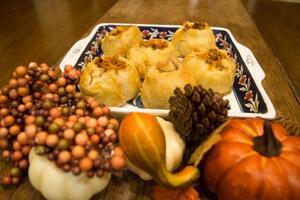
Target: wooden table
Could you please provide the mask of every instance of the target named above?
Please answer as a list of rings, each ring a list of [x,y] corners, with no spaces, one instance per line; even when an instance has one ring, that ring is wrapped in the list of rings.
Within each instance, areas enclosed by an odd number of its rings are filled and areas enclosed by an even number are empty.
[[[144,1],[138,0],[118,0],[95,24],[105,22],[147,23],[158,24],[181,24],[184,20],[208,22],[210,25],[224,27],[228,28],[239,42],[251,49],[260,64],[265,72],[266,76],[263,85],[275,107],[278,116],[289,118],[293,123],[299,125],[300,119],[300,108],[293,93],[289,87],[288,82],[282,74],[280,67],[272,53],[264,41],[261,35],[242,4],[239,0],[223,0],[207,1],[185,0]],[[148,195],[151,193],[153,182],[145,182],[130,173],[125,173],[122,178],[114,177],[107,188],[102,192],[94,196],[93,199],[111,199],[115,200],[122,199],[149,199]],[[41,194],[34,190],[27,180],[15,188],[0,191],[0,199],[42,199]],[[58,53],[55,55],[57,60],[62,56]],[[93,26],[90,26],[90,30],[86,30],[86,34],[90,32]],[[65,52],[71,46],[65,46]],[[44,48],[48,48],[48,44],[44,44]],[[1,74],[5,68],[1,66]],[[1,172],[5,166],[1,164]],[[47,62],[46,58],[43,62]]]

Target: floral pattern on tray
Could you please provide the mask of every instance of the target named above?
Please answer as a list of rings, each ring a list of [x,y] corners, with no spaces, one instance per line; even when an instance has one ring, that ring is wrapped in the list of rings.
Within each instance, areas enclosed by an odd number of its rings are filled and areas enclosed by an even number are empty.
[[[249,113],[267,113],[267,107],[247,67],[238,50],[235,46],[231,39],[229,34],[223,30],[213,29],[216,39],[216,43],[219,48],[225,50],[229,56],[233,58],[237,66],[233,88],[233,91],[242,112]],[[113,29],[117,25],[107,25],[105,26],[100,26],[96,33],[88,44],[80,57],[75,65],[75,67],[79,69],[84,70],[87,63],[91,61],[94,57],[102,55],[101,45],[100,47],[101,40],[105,35]],[[162,38],[162,39],[171,40],[175,31],[177,30],[177,27],[160,27],[142,26],[138,26],[141,30],[143,39]],[[129,103],[134,105],[138,107],[143,107],[139,96],[137,97],[129,102]]]

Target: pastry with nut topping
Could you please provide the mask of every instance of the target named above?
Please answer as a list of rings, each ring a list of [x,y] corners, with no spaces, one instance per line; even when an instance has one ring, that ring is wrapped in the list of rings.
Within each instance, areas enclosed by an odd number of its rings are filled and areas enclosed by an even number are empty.
[[[101,40],[101,47],[104,54],[105,55],[120,55],[125,57],[129,49],[136,44],[137,44],[142,40],[141,33],[140,29],[136,26],[118,26],[110,32]]]
[[[182,27],[179,28],[175,33],[172,39],[172,42],[182,56],[185,56],[190,53],[194,51],[207,51],[212,49],[216,49],[215,38],[212,30],[208,24],[207,23],[195,22],[184,22]]]
[[[102,103],[108,106],[121,106],[131,99],[135,97],[139,91],[140,85],[140,78],[139,74],[137,70],[126,58],[119,56],[104,56],[96,58],[92,61],[88,63],[86,68],[82,74],[79,85],[82,92],[86,95],[94,97],[99,103]]]
[[[162,63],[166,62],[171,58],[175,58],[179,55],[176,49],[171,42],[168,41],[163,39],[151,39],[149,40],[140,42],[139,45],[136,46],[130,49],[128,52],[127,58],[136,66],[139,72],[142,79],[146,76],[145,75],[150,68],[156,66],[158,62],[159,63],[162,62]]]
[[[191,71],[196,80],[198,84],[207,89],[211,88],[213,91],[218,92],[222,94],[226,94],[230,93],[234,80],[235,70],[236,72],[236,66],[232,59],[222,50],[215,49],[205,52],[194,52],[188,55],[184,59],[183,64],[183,68]]]
[[[182,68],[181,63],[173,59],[166,62],[158,64],[155,68],[151,68],[145,77],[141,90],[141,99],[144,107],[147,108],[165,109],[169,109],[169,104],[168,100],[173,94],[173,92],[177,87],[182,88],[187,84],[196,85],[196,81],[190,70],[186,70]]]

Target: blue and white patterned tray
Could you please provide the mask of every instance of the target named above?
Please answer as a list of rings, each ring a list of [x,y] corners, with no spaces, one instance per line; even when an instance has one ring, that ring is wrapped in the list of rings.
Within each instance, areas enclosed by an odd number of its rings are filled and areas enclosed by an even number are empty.
[[[261,83],[265,76],[263,71],[251,51],[246,47],[238,43],[228,29],[217,27],[212,27],[216,39],[216,43],[219,48],[226,50],[229,55],[234,59],[237,66],[233,88],[231,93],[224,97],[229,100],[231,108],[229,112],[229,116],[240,117],[261,117],[270,119],[275,117],[276,113],[274,108]],[[98,45],[101,38],[103,37],[115,27],[119,25],[133,25],[131,24],[122,24],[108,23],[106,24],[98,24],[87,37],[75,43],[65,56],[60,64],[60,68],[63,69],[65,65],[69,64],[79,69],[84,70],[86,63],[92,60],[93,58],[102,54],[101,47]],[[132,24],[137,26],[141,29],[143,38],[146,40],[152,38],[163,38],[170,41],[174,33],[180,26],[170,25]],[[148,109],[142,108],[142,105],[139,96],[130,101],[125,105],[121,107],[111,107],[112,114],[121,115],[131,112],[144,112],[164,117],[167,117],[169,110],[161,109]]]

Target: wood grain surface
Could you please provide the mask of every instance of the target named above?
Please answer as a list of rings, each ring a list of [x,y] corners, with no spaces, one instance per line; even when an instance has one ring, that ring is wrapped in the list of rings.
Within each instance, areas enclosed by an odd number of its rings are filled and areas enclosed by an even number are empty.
[[[290,88],[286,79],[282,74],[281,69],[273,54],[264,41],[260,33],[248,14],[240,0],[219,0],[209,1],[175,0],[152,1],[144,0],[119,0],[93,25],[89,24],[89,29],[85,26],[86,30],[83,32],[89,33],[96,24],[104,22],[148,23],[153,24],[180,24],[184,21],[188,20],[193,21],[202,21],[207,22],[212,26],[217,26],[229,28],[237,41],[251,49],[260,64],[265,72],[266,76],[263,84],[275,107],[278,116],[289,118],[291,122],[299,125],[300,119],[300,108],[292,91]],[[153,187],[154,182],[144,182],[132,173],[127,172],[121,177],[114,177],[105,190],[93,197],[93,199],[121,200],[130,199],[148,199]],[[43,199],[40,193],[33,189],[27,180],[17,187],[6,190],[0,190],[0,199],[20,199],[24,200],[31,199]],[[57,53],[49,60],[45,54],[43,62],[47,62],[52,64],[56,55],[57,61],[63,54]],[[67,51],[70,46],[70,41],[66,42],[62,40],[63,48]],[[6,69],[1,66],[1,83],[8,79],[2,74]],[[5,164],[1,161],[0,168],[2,174],[5,170]],[[10,60],[0,61],[7,66],[11,64]],[[42,44],[46,47],[51,44],[51,40]],[[22,40],[15,41],[14,45],[18,45]],[[49,49],[50,54],[51,50],[55,51],[55,46]],[[15,52],[11,51],[12,59]],[[56,31],[50,29],[47,31]]]
[[[260,0],[256,1],[248,0],[242,0],[248,12],[260,31],[265,40],[268,45],[272,50],[283,68],[287,76],[294,93],[297,95],[298,102],[300,102],[300,56],[296,56],[300,54],[300,40],[296,36],[300,35],[300,1],[280,1]]]

